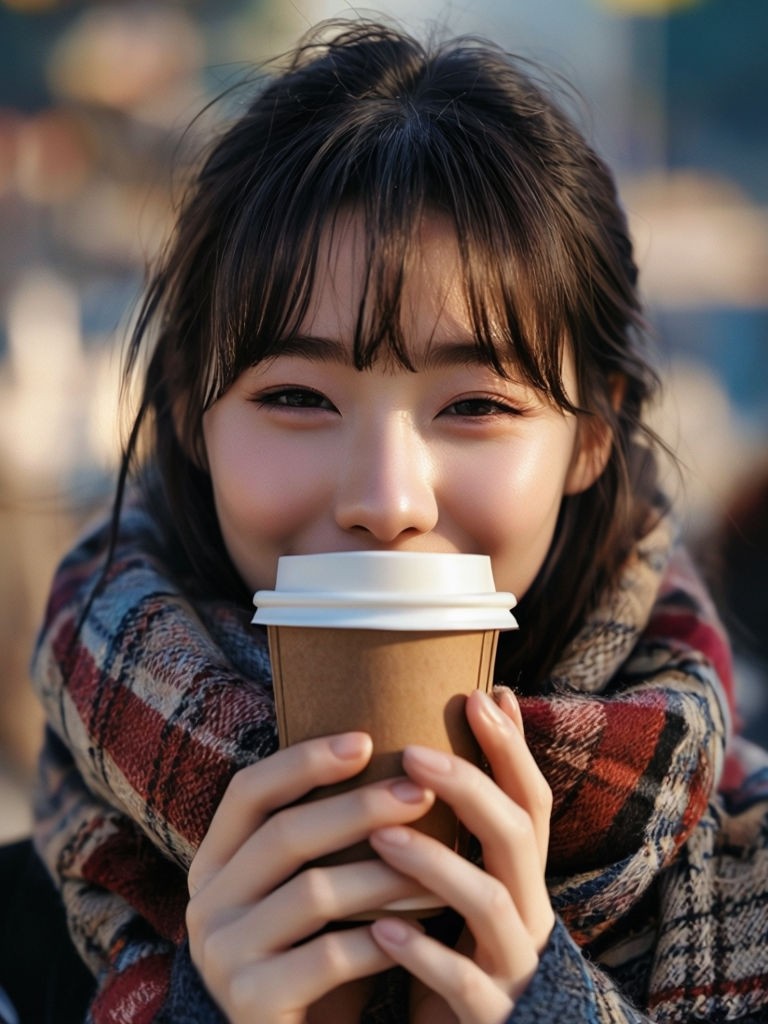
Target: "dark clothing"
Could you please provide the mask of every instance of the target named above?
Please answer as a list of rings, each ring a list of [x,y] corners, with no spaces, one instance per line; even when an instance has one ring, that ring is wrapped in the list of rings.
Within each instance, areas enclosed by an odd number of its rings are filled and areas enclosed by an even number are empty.
[[[14,1009],[20,1024],[82,1024],[96,983],[80,958],[68,935],[64,911],[59,894],[28,839],[0,847],[0,985]]]

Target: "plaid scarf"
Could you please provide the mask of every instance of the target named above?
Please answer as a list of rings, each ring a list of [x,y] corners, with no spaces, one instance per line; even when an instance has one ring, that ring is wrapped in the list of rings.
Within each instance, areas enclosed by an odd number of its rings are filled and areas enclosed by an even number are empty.
[[[718,619],[665,518],[661,519],[631,555],[616,586],[607,593],[560,658],[546,695],[522,699],[527,740],[554,793],[548,880],[555,909],[586,957],[596,1020],[750,1019],[748,1014],[768,1002],[768,956],[765,945],[768,862],[763,818],[768,801],[768,768],[747,772],[730,760],[725,775],[729,804],[713,794],[724,772],[730,659]],[[249,624],[250,610],[218,601],[190,600],[165,563],[153,523],[140,506],[125,509],[117,549],[105,579],[93,595],[109,542],[106,526],[89,534],[64,561],[57,573],[33,661],[33,679],[49,720],[36,818],[36,845],[61,891],[75,943],[99,981],[88,1021],[139,1024],[156,1020],[168,995],[172,965],[185,938],[186,870],[234,771],[273,752],[277,743],[266,635]],[[634,1016],[625,999],[632,999],[649,1017]]]

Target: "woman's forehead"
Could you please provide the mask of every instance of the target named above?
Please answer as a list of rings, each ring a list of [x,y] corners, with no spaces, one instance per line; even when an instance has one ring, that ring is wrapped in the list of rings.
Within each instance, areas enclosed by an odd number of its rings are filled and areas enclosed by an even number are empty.
[[[360,318],[375,318],[377,310],[385,313],[397,304],[401,330],[407,333],[431,337],[435,335],[467,340],[474,336],[469,310],[466,275],[462,262],[455,228],[447,217],[436,214],[423,215],[406,237],[396,242],[391,239],[375,237],[367,226],[362,212],[353,209],[343,211],[326,224],[321,237],[308,308],[300,329],[318,331],[328,327],[343,328],[342,335],[356,334],[360,326]]]
[[[363,211],[355,207],[345,207],[324,223],[321,234],[318,255],[319,262],[334,278],[351,273],[356,277],[361,277],[372,263],[404,264],[404,269],[421,276],[431,277],[436,284],[454,278],[460,283],[462,271],[457,231],[448,215],[430,211],[423,212],[403,230],[381,232],[369,224]]]

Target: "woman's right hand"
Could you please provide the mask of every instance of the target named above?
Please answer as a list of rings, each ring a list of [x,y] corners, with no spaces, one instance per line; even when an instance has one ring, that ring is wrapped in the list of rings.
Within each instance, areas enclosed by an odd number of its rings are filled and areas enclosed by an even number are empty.
[[[319,800],[290,806],[312,789],[351,778],[363,769],[371,757],[371,740],[365,733],[348,733],[308,741],[280,751],[234,776],[190,868],[187,924],[192,958],[210,993],[233,1024],[305,1024],[310,1005],[346,983],[387,969],[393,963],[373,940],[367,925],[336,931],[321,931],[327,923],[416,894],[416,884],[377,859],[330,867],[303,867],[317,858],[366,838],[376,828],[415,821],[431,807],[435,795],[404,777],[373,784]]]

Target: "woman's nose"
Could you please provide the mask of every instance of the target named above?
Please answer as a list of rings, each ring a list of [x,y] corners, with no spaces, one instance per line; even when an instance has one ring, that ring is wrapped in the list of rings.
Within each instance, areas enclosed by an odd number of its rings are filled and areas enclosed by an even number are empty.
[[[430,532],[437,523],[438,509],[433,480],[434,469],[425,444],[406,416],[393,416],[387,423],[374,425],[356,432],[344,459],[336,493],[336,520],[341,529],[365,531],[379,543],[392,543],[406,534],[414,533],[421,534]]]

